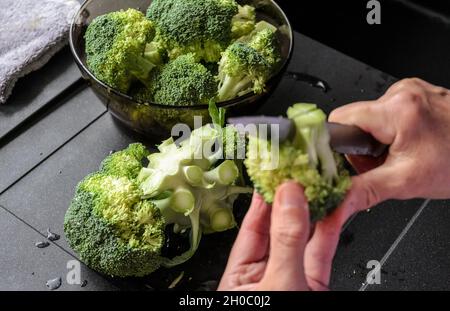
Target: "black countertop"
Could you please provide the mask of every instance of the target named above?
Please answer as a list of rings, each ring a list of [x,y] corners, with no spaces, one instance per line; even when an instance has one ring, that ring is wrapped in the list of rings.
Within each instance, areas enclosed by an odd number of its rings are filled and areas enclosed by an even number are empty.
[[[58,54],[42,69],[21,80],[6,105],[0,106],[0,269],[0,290],[46,290],[46,280],[62,277],[62,290],[165,289],[182,270],[185,274],[178,289],[213,289],[222,273],[237,230],[205,237],[198,252],[189,262],[170,270],[160,270],[148,278],[138,279],[109,279],[81,265],[81,280],[88,280],[87,286],[69,285],[65,278],[77,255],[68,247],[63,234],[63,217],[73,194],[74,187],[86,174],[97,169],[100,162],[112,150],[122,149],[132,142],[140,141],[139,137],[118,125],[82,79],[67,48]],[[354,217],[343,232],[334,264],[331,287],[340,290],[429,289],[450,289],[447,275],[450,271],[450,237],[447,225],[450,221],[449,202],[413,200],[404,202],[391,201]],[[276,115],[285,112],[288,106],[296,102],[316,102],[327,112],[340,105],[354,101],[375,99],[380,96],[396,79],[297,33],[295,33],[296,48],[289,70],[309,74],[325,80],[332,89],[326,93],[306,83],[296,81],[286,76],[274,94],[258,112]],[[371,259],[382,262],[381,285],[362,286],[369,271],[366,266]],[[61,239],[42,249],[35,247],[36,242],[45,240],[47,228],[61,235]],[[235,210],[241,219],[248,205],[248,198],[242,198]]]

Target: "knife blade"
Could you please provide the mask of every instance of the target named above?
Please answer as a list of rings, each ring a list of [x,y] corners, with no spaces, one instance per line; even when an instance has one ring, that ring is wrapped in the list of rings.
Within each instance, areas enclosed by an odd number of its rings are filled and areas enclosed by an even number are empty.
[[[384,153],[388,146],[379,142],[370,134],[362,130],[356,126],[327,122],[326,124],[330,138],[330,145],[333,150],[341,154],[356,155],[365,155],[375,157],[379,157]],[[235,126],[237,130],[243,134],[257,133],[256,131],[248,131],[248,125],[255,125],[258,129],[260,125],[264,125],[267,130],[267,138],[270,139],[272,135],[272,130],[277,129],[280,142],[287,140],[295,135],[295,125],[293,121],[287,118],[282,117],[262,116],[248,116],[244,117],[228,118],[228,124]],[[276,128],[271,126],[276,124]]]

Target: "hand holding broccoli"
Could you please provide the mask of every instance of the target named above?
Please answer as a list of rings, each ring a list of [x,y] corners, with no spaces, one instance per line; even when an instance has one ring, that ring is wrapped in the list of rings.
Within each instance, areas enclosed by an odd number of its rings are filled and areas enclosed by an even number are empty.
[[[273,205],[268,205],[260,195],[255,194],[250,208],[244,220],[233,248],[226,269],[219,286],[219,290],[326,290],[330,279],[331,265],[338,240],[328,240],[326,226],[319,222],[311,239],[307,241],[310,234],[310,225],[308,204],[301,188],[295,183],[289,182],[280,186],[276,193]]]

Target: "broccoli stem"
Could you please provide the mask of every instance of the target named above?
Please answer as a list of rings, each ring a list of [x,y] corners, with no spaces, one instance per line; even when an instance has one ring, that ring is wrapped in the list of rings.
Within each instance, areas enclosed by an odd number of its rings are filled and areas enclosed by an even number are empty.
[[[179,213],[183,213],[187,217],[193,210],[195,206],[195,198],[191,191],[188,190],[183,188],[177,188],[172,195],[172,199],[171,208],[175,211]]]
[[[190,184],[194,186],[199,184],[202,182],[203,178],[203,171],[199,166],[193,165],[191,166],[187,166],[183,168],[183,172],[186,179]]]
[[[213,232],[220,232],[225,231],[232,228],[236,226],[236,223],[232,212],[229,208],[223,207],[217,205],[213,205],[208,211],[210,219],[210,226]]]
[[[230,186],[229,188],[228,186],[226,193],[224,197],[226,198],[232,195],[243,194],[249,194],[253,193],[253,188],[249,187],[235,186]]]
[[[127,67],[132,75],[141,82],[148,87],[151,87],[149,80],[150,73],[156,66],[156,65],[142,56],[134,54],[127,56],[125,63]]]
[[[202,233],[200,225],[200,214],[201,200],[198,201],[193,211],[189,214],[189,218],[191,223],[190,249],[182,254],[171,259],[165,258],[162,263],[163,266],[169,268],[176,266],[185,262],[191,258],[195,253],[199,245],[201,238]]]
[[[208,181],[218,183],[222,185],[231,185],[239,176],[239,171],[234,161],[230,160],[226,160],[218,166],[212,170],[205,173],[204,176]]]
[[[220,88],[218,92],[218,97],[219,101],[224,101],[232,99],[236,97],[245,91],[250,91],[249,87],[251,86],[252,81],[250,77],[246,76],[239,76],[233,77],[226,75]]]
[[[153,64],[158,65],[164,64],[163,63],[163,58],[161,54],[160,49],[157,44],[158,43],[152,42],[146,45],[144,52],[144,58]]]
[[[299,145],[303,150],[308,152],[311,167],[316,168],[320,165],[321,174],[328,184],[332,184],[333,180],[338,177],[336,162],[332,151],[329,146],[329,135],[327,130],[325,127],[326,115],[313,104],[302,104],[290,108],[287,115],[292,119],[294,119],[300,135],[296,139],[295,143]]]
[[[324,125],[319,130],[319,131],[316,143],[317,151],[320,162],[321,168],[321,174],[330,186],[333,182],[333,180],[337,179],[338,175],[336,162],[332,151],[330,148],[330,139],[329,134]]]

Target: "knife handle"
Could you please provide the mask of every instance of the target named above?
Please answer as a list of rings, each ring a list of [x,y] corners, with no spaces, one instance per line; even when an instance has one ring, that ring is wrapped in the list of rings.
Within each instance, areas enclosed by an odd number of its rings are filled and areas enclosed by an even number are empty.
[[[388,145],[383,144],[377,140],[370,134],[360,129],[359,127],[355,126],[329,122],[327,125],[330,136],[330,144],[333,149],[340,153],[351,155],[363,155],[375,157],[379,157],[388,149]]]

